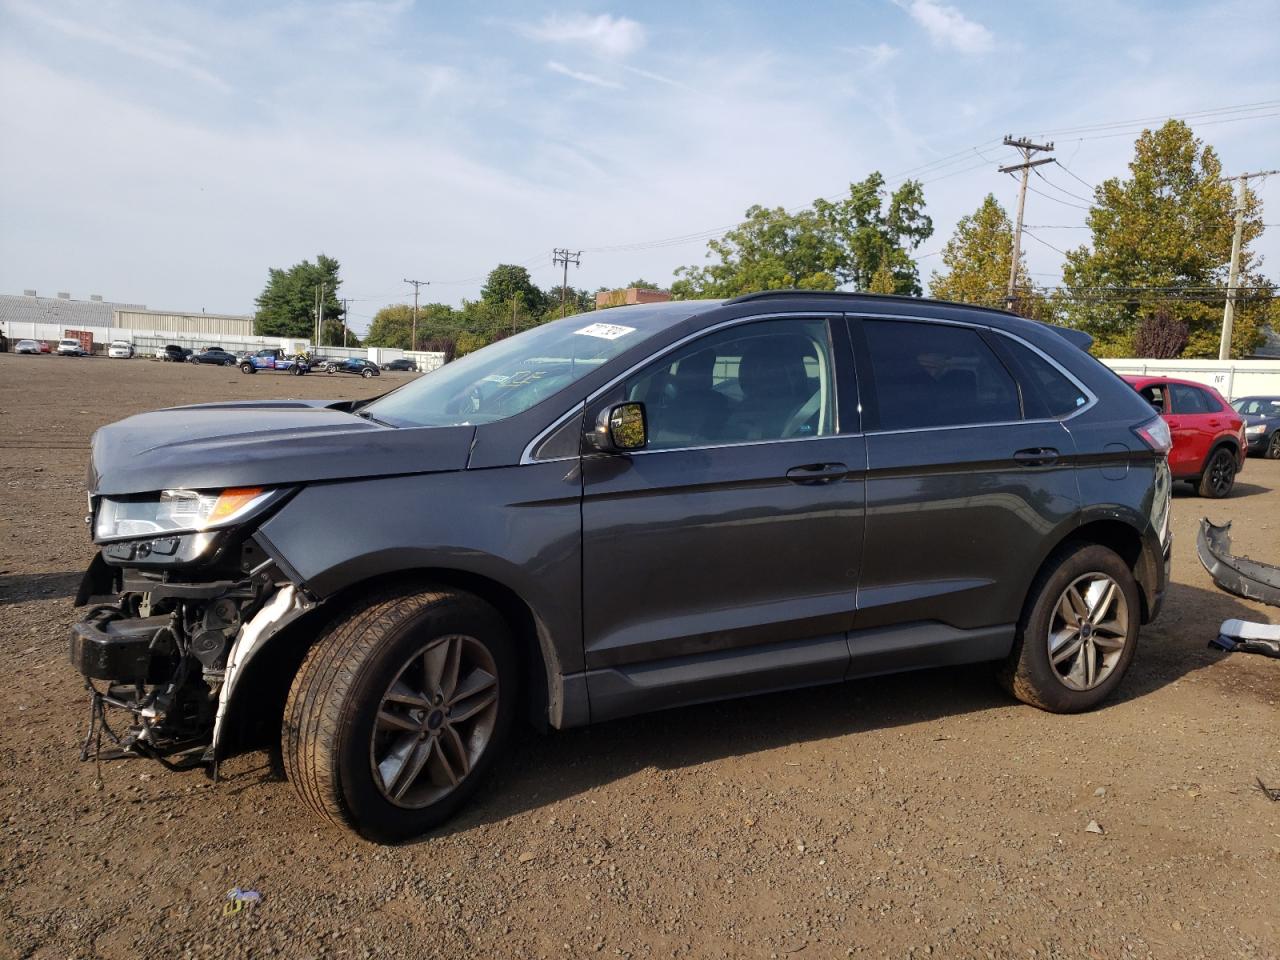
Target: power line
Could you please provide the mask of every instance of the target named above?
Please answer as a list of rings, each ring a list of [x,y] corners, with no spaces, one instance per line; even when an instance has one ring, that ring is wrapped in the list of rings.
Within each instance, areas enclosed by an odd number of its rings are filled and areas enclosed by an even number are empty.
[[[1092,202],[1091,198],[1082,197],[1078,195],[1066,190],[1044,176],[1041,171],[1036,170],[1035,173],[1043,182],[1067,196],[1088,203]]]
[[[1067,252],[1057,247],[1038,237],[1033,233],[1028,230],[1025,230],[1027,235],[1041,244],[1067,257]]]
[[[1058,167],[1090,190],[1096,190],[1096,187],[1072,172],[1066,165],[1059,160]]]

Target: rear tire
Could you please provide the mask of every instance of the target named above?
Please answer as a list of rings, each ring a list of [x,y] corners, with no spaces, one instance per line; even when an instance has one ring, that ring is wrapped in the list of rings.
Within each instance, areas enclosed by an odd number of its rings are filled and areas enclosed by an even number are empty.
[[[369,379],[374,376],[374,372],[366,368],[362,371],[361,376],[365,379]]]
[[[1220,447],[1212,453],[1198,482],[1197,489],[1200,496],[1208,498],[1219,499],[1229,495],[1234,485],[1237,463],[1235,455],[1229,447]]]
[[[1130,569],[1116,553],[1098,544],[1067,546],[1052,557],[1033,584],[1016,634],[1014,646],[998,677],[1007,690],[1021,701],[1051,712],[1072,713],[1092,709],[1114,692],[1132,661],[1136,649],[1140,619],[1140,601],[1137,584]]]
[[[418,836],[447,820],[471,797],[502,750],[514,718],[518,679],[517,657],[505,622],[491,606],[473,595],[457,590],[407,588],[376,593],[331,625],[310,650],[292,684],[284,715],[282,750],[286,773],[306,805],[321,817],[375,842],[394,843]]]

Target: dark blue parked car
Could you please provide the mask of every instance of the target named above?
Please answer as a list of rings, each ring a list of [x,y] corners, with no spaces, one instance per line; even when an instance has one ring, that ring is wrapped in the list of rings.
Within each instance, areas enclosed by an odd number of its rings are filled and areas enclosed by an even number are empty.
[[[350,358],[345,360],[335,360],[327,363],[323,366],[327,373],[331,374],[336,372],[354,374],[359,375],[366,379],[380,375],[380,371],[377,365],[368,360],[357,358]]]
[[[1235,400],[1230,404],[1245,421],[1245,434],[1248,453],[1264,456],[1270,459],[1280,459],[1280,396],[1250,396]]]

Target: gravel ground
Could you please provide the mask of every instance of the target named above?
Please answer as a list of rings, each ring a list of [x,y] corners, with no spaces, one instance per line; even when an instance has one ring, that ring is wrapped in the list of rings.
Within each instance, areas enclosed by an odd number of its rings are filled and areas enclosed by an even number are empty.
[[[1235,520],[1236,551],[1280,563],[1280,462],[1251,460],[1231,499],[1210,503],[1180,489],[1176,500],[1174,581],[1161,620],[1143,631],[1137,660],[1116,700],[1087,716],[1052,716],[1008,700],[981,667],[921,673],[692,708],[565,733],[525,733],[472,807],[438,835],[398,848],[378,848],[308,820],[260,753],[233,759],[221,784],[138,760],[107,765],[96,791],[93,766],[76,761],[88,704],[65,654],[73,591],[92,553],[82,519],[88,437],[96,427],[134,412],[177,403],[270,396],[353,397],[379,393],[408,375],[295,377],[149,362],[0,355],[0,660],[9,693],[0,699],[0,818],[0,955],[23,957],[250,956],[533,957],[1280,957],[1280,804],[1265,799],[1255,778],[1280,785],[1280,662],[1205,648],[1224,617],[1276,620],[1279,612],[1216,591],[1193,554],[1198,517]],[[226,917],[226,893],[234,885],[262,893],[260,906]]]

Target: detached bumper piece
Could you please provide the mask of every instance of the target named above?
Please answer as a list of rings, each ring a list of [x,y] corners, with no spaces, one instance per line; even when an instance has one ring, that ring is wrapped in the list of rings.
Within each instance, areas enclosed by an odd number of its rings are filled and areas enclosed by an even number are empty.
[[[1232,652],[1241,652],[1254,653],[1280,659],[1280,626],[1233,619],[1229,619],[1222,624],[1219,631],[1219,636],[1210,642],[1210,647]]]
[[[1197,555],[1217,586],[1233,595],[1280,607],[1280,567],[1241,557],[1231,555],[1230,523],[1218,526],[1202,518],[1197,543]]]

